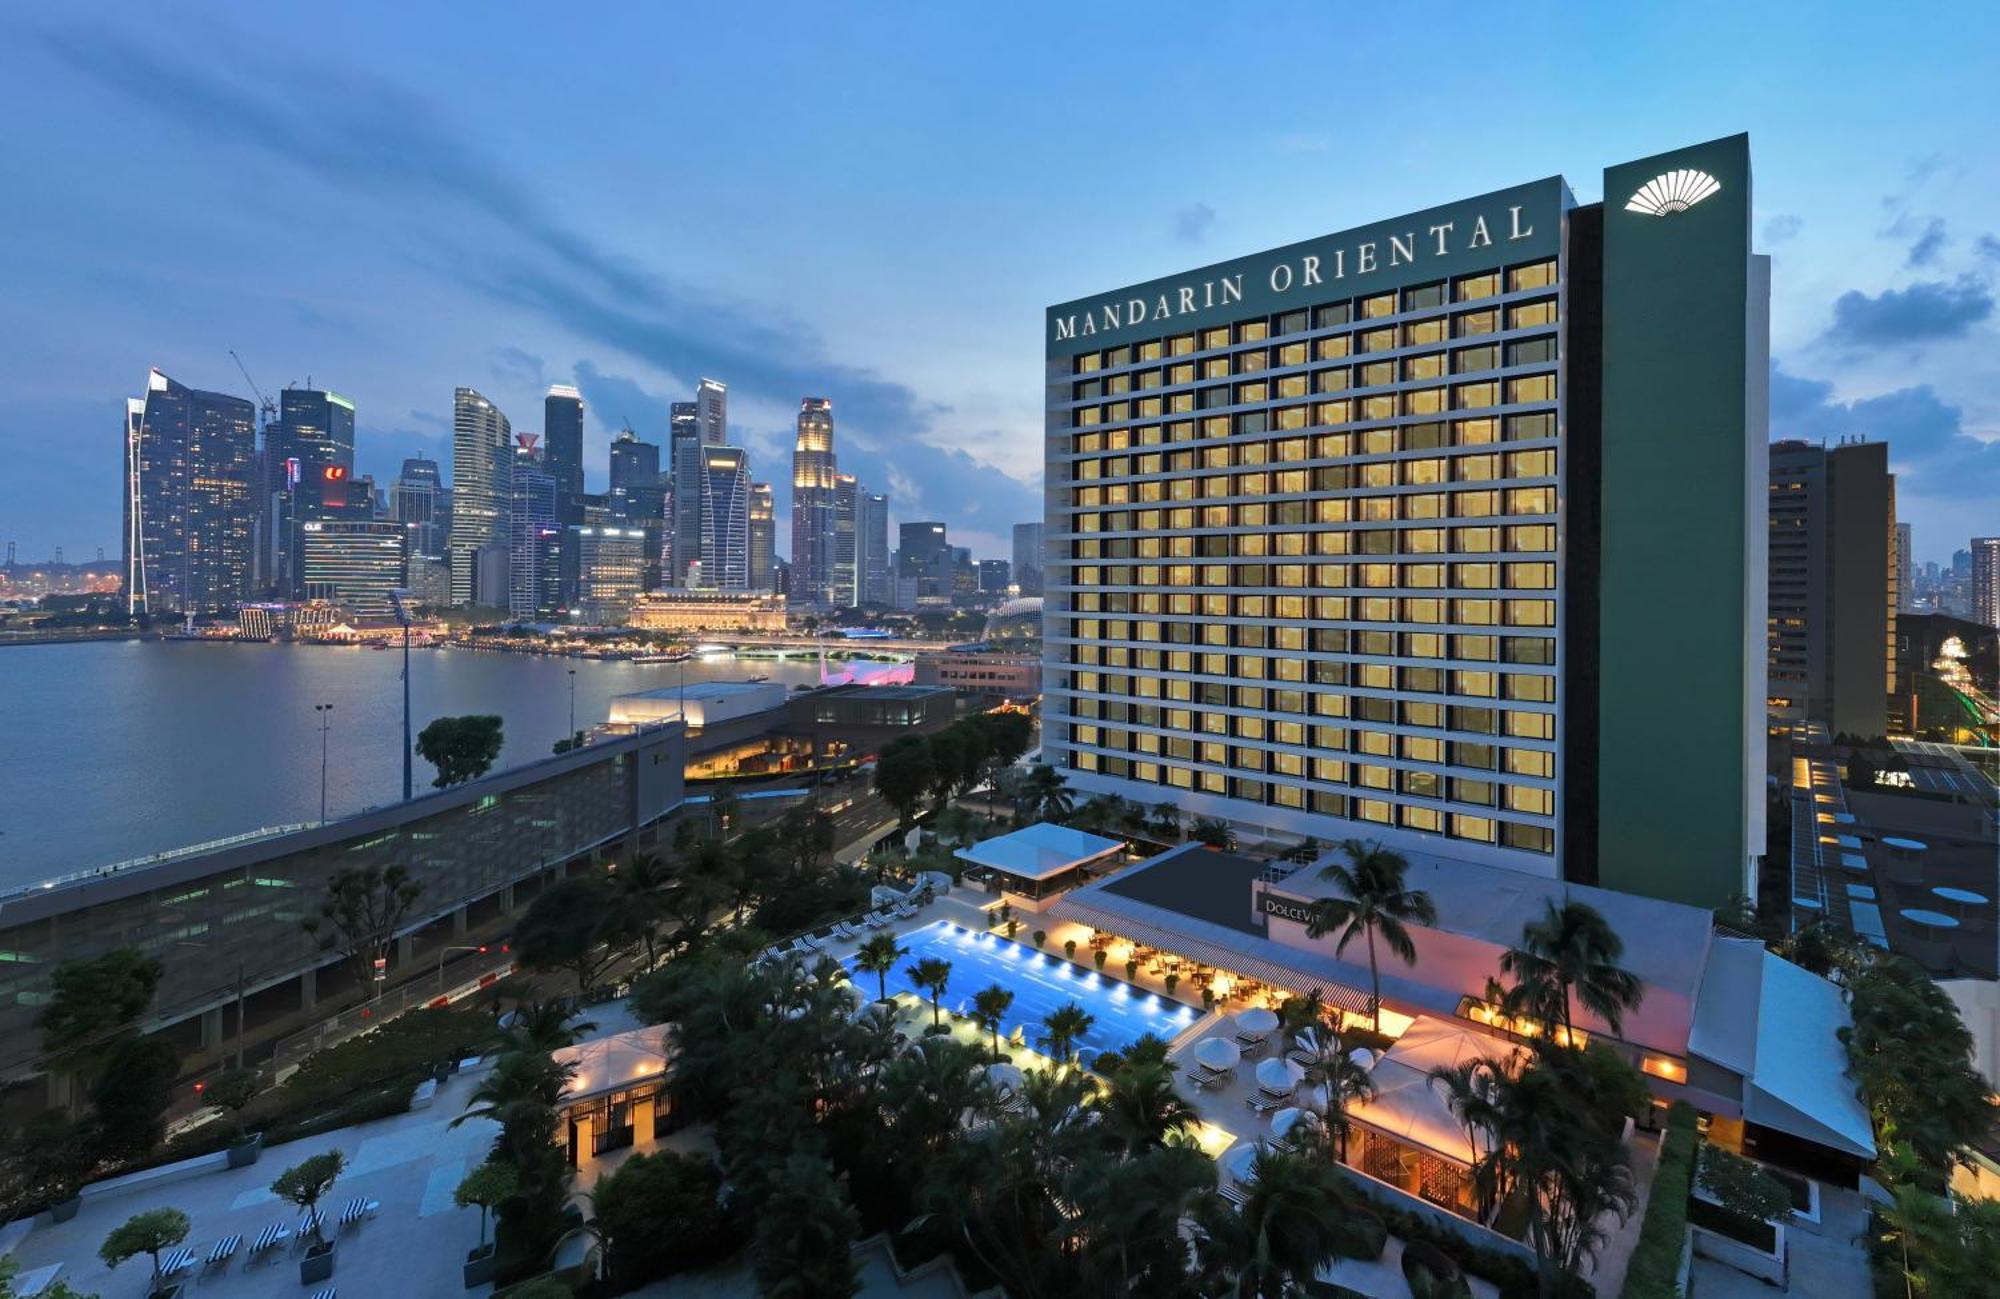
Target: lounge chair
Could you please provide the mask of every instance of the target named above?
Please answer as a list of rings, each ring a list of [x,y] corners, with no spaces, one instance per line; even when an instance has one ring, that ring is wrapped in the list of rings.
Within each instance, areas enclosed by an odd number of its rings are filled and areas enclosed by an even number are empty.
[[[1240,1208],[1247,1203],[1247,1193],[1240,1187],[1232,1183],[1226,1183],[1219,1187],[1219,1193],[1223,1199]]]
[[[254,1259],[272,1248],[290,1239],[291,1232],[282,1222],[271,1224],[261,1231],[250,1246],[250,1254]]]
[[[196,1261],[196,1255],[193,1249],[182,1247],[162,1257],[159,1270],[162,1277],[171,1277],[192,1267]]]
[[[242,1244],[243,1238],[240,1234],[231,1234],[217,1241],[209,1253],[204,1264],[204,1270],[219,1270],[225,1267]]]
[[[1259,1114],[1269,1113],[1293,1103],[1289,1097],[1282,1098],[1274,1097],[1268,1092],[1261,1090],[1245,1098],[1246,1107]]]

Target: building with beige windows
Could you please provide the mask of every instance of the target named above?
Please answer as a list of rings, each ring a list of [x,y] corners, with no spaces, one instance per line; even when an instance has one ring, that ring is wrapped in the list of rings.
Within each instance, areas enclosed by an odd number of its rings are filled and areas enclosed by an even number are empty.
[[[652,591],[637,598],[631,605],[630,625],[641,630],[670,631],[735,631],[781,633],[787,631],[787,601],[785,596],[689,589]]]
[[[1415,857],[1466,861],[1710,905],[1751,887],[1762,840],[1766,263],[1750,251],[1748,139],[1737,136],[1606,170],[1602,204],[1581,205],[1556,177],[1051,307],[1047,319],[1044,751],[1077,788],[1229,819],[1250,837],[1376,838]]]

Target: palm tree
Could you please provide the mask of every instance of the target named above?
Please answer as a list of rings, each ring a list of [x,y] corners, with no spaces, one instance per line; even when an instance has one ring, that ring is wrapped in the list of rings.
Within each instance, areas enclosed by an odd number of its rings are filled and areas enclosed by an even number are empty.
[[[1351,1226],[1340,1176],[1332,1166],[1302,1156],[1262,1148],[1252,1164],[1252,1179],[1239,1214],[1204,1214],[1198,1247],[1226,1278],[1223,1292],[1237,1299],[1277,1299],[1295,1293],[1314,1278],[1320,1268],[1336,1257]]]
[[[1189,837],[1213,849],[1225,851],[1235,848],[1237,841],[1235,833],[1226,820],[1213,817],[1202,817],[1195,820],[1189,831]]]
[[[994,1092],[983,1071],[976,1046],[935,1036],[896,1056],[883,1071],[875,1100],[884,1121],[882,1134],[891,1145],[911,1155],[917,1167],[957,1135],[965,1111],[989,1108]]]
[[[933,957],[926,957],[908,967],[906,971],[914,984],[928,993],[933,1005],[933,1028],[941,1026],[941,999],[948,987],[952,963]]]
[[[649,972],[658,964],[658,928],[674,911],[671,895],[676,881],[664,862],[655,854],[640,854],[612,873],[614,893],[624,927],[639,937],[645,951],[644,971]]]
[[[856,965],[859,970],[878,974],[878,1000],[887,1002],[886,977],[902,957],[909,954],[909,949],[898,945],[894,934],[885,932],[870,937],[857,950]]]
[[[1076,1046],[1094,1025],[1096,1018],[1075,1002],[1071,1002],[1044,1017],[1036,1042],[1043,1051],[1060,1064],[1066,1064],[1073,1058]]]
[[[1112,1139],[1130,1156],[1165,1145],[1172,1135],[1197,1127],[1201,1120],[1196,1110],[1175,1091],[1171,1071],[1162,1064],[1126,1063],[1112,1074],[1109,1086],[1097,1097],[1095,1107]]]
[[[1165,838],[1178,838],[1181,828],[1181,815],[1179,809],[1170,803],[1159,803],[1153,808],[1150,818],[1150,827],[1155,834]]]
[[[1009,988],[995,984],[975,994],[973,1001],[973,1017],[978,1024],[989,1032],[992,1038],[992,1053],[995,1064],[999,1061],[998,1031],[1016,996]]]
[[[517,1003],[505,1033],[510,1048],[545,1055],[576,1043],[597,1027],[595,1022],[587,1020],[572,1020],[572,1012],[561,1000],[552,999],[536,1002]]]
[[[1025,818],[1037,821],[1059,820],[1071,814],[1074,804],[1064,776],[1054,768],[1046,764],[1037,764],[1027,775],[1021,784],[1017,812]]]
[[[1368,950],[1373,1028],[1379,1035],[1381,1000],[1377,937],[1408,966],[1416,963],[1416,950],[1406,925],[1435,925],[1436,911],[1428,892],[1406,889],[1407,859],[1378,843],[1349,839],[1339,845],[1348,862],[1331,861],[1320,869],[1320,876],[1335,883],[1346,896],[1321,899],[1311,905],[1306,934],[1314,939],[1339,930],[1335,951],[1340,956],[1356,935],[1365,936]]]
[[[1336,1157],[1342,1162],[1346,1160],[1349,1125],[1346,1114],[1351,1104],[1373,1100],[1378,1089],[1371,1071],[1351,1059],[1334,1028],[1327,1023],[1315,1035],[1318,1048],[1313,1063],[1307,1067],[1306,1078],[1311,1086],[1324,1087],[1327,1097],[1325,1124],[1327,1135],[1334,1140]]]
[[[1525,925],[1520,946],[1501,955],[1500,969],[1514,979],[1509,1012],[1522,1006],[1548,1026],[1561,1025],[1564,1045],[1578,1045],[1573,1031],[1572,1000],[1578,1001],[1607,1024],[1614,1036],[1622,1032],[1622,1014],[1639,1006],[1645,989],[1638,979],[1618,965],[1624,944],[1600,912],[1586,904],[1570,900],[1559,907],[1550,901],[1542,918]]]

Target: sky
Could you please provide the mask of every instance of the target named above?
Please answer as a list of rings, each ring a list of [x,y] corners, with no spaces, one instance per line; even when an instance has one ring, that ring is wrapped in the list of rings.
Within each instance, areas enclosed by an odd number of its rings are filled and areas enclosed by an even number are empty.
[[[118,553],[122,407],[154,365],[187,385],[251,395],[231,349],[266,393],[309,380],[357,402],[359,468],[386,483],[409,454],[448,460],[452,389],[473,386],[534,432],[548,383],[576,383],[588,401],[587,483],[602,490],[608,440],[623,424],[663,442],[668,408],[708,375],[729,384],[731,426],[760,479],[786,483],[798,398],[832,397],[841,467],[891,498],[891,520],[943,519],[977,557],[1006,557],[1009,524],[1040,517],[1042,309],[1086,294],[1556,173],[1594,202],[1604,166],[1740,131],[1751,133],[1758,248],[1773,255],[1773,436],[1887,438],[1918,560],[1944,561],[1972,535],[2000,534],[2000,150],[2000,16],[1978,5],[1931,5],[1922,24],[1889,6],[1683,3],[1669,6],[1255,4],[474,4],[16,6],[0,22],[0,441],[0,534],[25,560]]]

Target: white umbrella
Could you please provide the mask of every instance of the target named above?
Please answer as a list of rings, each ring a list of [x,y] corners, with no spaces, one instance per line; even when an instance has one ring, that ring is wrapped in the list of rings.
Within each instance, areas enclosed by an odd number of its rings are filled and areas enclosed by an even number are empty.
[[[1276,1013],[1265,1007],[1253,1007],[1237,1014],[1234,1018],[1239,1028],[1246,1033],[1268,1033],[1278,1028],[1279,1020]]]
[[[1234,1069],[1241,1057],[1241,1052],[1236,1043],[1224,1037],[1211,1037],[1198,1044],[1193,1053],[1196,1062],[1215,1070]]]
[[[1246,1143],[1229,1150],[1217,1162],[1221,1172],[1235,1182],[1247,1184],[1255,1180],[1253,1166],[1260,1148],[1257,1144]]]
[[[1308,1088],[1304,1099],[1306,1107],[1318,1113],[1325,1113],[1329,1100],[1327,1088],[1321,1084]]]
[[[1363,1070],[1371,1070],[1376,1058],[1375,1053],[1368,1047],[1358,1047],[1349,1052],[1349,1060]]]
[[[1021,1069],[1009,1063],[996,1063],[987,1066],[985,1073],[989,1082],[1003,1092],[1017,1091],[1025,1080]]]
[[[1286,1107],[1276,1111],[1272,1118],[1271,1127],[1274,1136],[1281,1138],[1287,1137],[1294,1128],[1302,1124],[1317,1124],[1318,1118],[1311,1111],[1297,1107]]]
[[[1271,1058],[1258,1063],[1254,1074],[1259,1087],[1275,1093],[1289,1093],[1303,1078],[1304,1072],[1301,1066],[1286,1060]]]
[[[1319,1046],[1317,1037],[1314,1031],[1310,1029],[1301,1031],[1297,1036],[1297,1047],[1308,1054],[1315,1055],[1319,1053]]]

